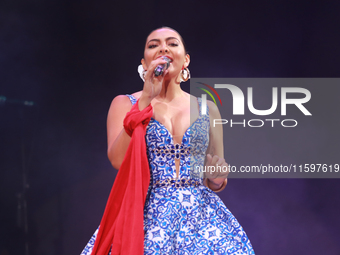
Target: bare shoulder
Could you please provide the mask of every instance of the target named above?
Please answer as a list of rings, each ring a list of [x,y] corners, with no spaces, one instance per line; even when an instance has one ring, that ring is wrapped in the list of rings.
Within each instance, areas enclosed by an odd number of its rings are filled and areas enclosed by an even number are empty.
[[[197,107],[198,103],[197,97],[194,96],[190,94],[188,94],[188,96],[190,100],[190,107]]]
[[[125,95],[118,95],[113,99],[111,103],[110,110],[111,111],[115,109],[131,109],[132,105],[129,98]]]
[[[215,118],[216,118],[216,119],[221,117],[220,114],[219,110],[215,103],[209,100],[207,100],[207,105],[209,109],[209,114],[212,118],[210,119]]]
[[[117,118],[115,117],[123,115],[125,116],[127,112],[131,110],[132,106],[131,102],[128,96],[124,95],[118,95],[112,100],[109,111],[108,115],[110,115],[107,117],[112,117]]]
[[[190,94],[186,93],[186,95],[188,95],[191,101],[196,102],[197,102],[197,97],[194,96]]]
[[[113,99],[111,103],[110,110],[114,108],[115,109],[119,109],[123,111],[126,109],[129,111],[131,109],[132,105],[130,99],[125,95],[118,95]],[[138,100],[141,94],[141,91],[131,94]]]

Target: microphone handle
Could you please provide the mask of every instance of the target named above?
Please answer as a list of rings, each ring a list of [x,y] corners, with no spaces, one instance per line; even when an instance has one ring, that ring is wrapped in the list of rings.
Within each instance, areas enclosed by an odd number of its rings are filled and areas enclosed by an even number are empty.
[[[169,58],[165,57],[162,58],[167,61],[167,63],[159,65],[155,68],[154,73],[156,77],[162,75],[165,70],[168,69],[171,60]]]

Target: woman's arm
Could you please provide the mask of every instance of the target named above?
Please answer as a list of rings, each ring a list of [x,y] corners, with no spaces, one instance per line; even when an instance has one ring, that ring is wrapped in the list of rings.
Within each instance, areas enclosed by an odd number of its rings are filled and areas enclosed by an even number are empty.
[[[119,169],[121,164],[123,160],[129,144],[131,138],[125,131],[123,125],[123,121],[127,113],[131,110],[132,106],[130,99],[126,96],[120,95],[115,97],[112,102],[108,113],[107,122],[107,131],[108,149],[107,154],[108,152],[108,157],[111,163],[114,168]]]
[[[124,119],[127,113],[131,110],[132,106],[130,101],[128,97],[120,95],[114,98],[111,104],[108,115],[107,122],[108,155],[109,160],[114,168],[119,169],[124,157],[131,139],[124,129],[123,124]],[[143,87],[143,91],[135,93],[134,95],[138,95],[137,98],[139,99],[138,104],[139,110],[141,111],[147,107],[151,102],[160,92],[162,88],[162,84],[164,77],[168,72],[168,70],[165,71],[164,74],[157,77],[155,77],[153,71],[157,65],[166,63],[165,59],[159,58],[150,63],[149,68],[145,75],[145,82]]]
[[[207,172],[206,177],[207,178],[205,183],[207,187],[208,187],[215,191],[221,191],[225,187],[229,171],[222,171],[228,169],[228,165],[225,161],[224,157],[223,134],[223,130],[222,125],[213,126],[214,119],[221,119],[220,113],[216,105],[210,101],[206,101],[209,108],[210,124],[209,141],[209,145],[207,151],[206,166],[215,166],[213,167],[220,166],[221,171],[216,171],[212,173]]]

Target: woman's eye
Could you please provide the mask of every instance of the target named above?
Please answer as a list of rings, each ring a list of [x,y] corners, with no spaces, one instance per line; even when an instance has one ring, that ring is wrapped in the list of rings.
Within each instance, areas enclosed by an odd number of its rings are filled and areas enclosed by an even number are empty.
[[[150,49],[157,47],[157,45],[156,44],[152,44],[147,47]]]
[[[178,46],[178,43],[170,43],[169,45],[174,47]]]

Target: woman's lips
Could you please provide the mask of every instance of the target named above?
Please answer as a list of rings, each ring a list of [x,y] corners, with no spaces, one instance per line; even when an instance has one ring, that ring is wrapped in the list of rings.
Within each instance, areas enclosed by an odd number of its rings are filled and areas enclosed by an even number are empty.
[[[158,57],[157,56],[157,60],[159,58],[164,58],[165,57],[171,60],[169,61],[171,62],[174,60],[169,56],[163,55]]]

